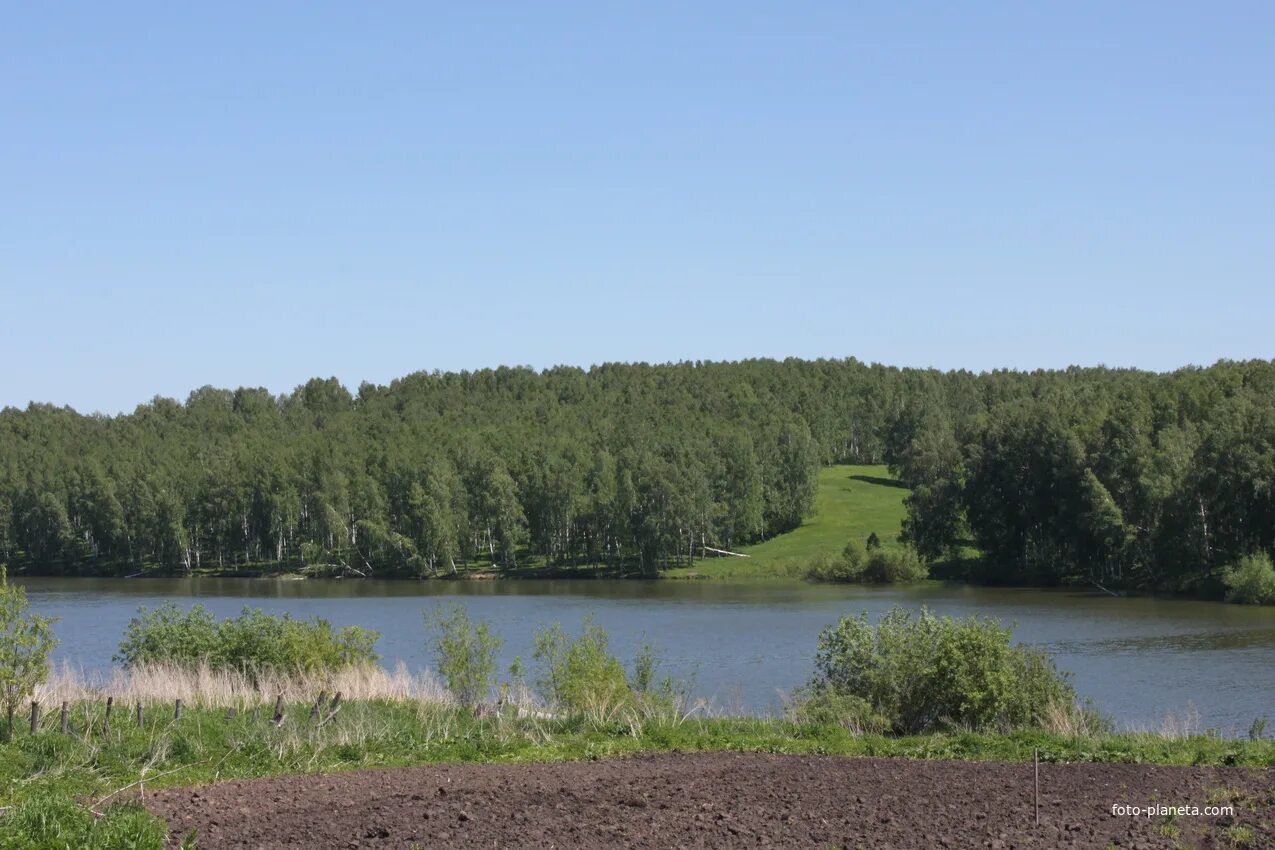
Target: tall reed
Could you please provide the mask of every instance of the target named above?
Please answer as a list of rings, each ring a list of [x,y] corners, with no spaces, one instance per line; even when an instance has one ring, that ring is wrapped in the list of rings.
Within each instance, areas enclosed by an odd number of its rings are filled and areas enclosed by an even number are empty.
[[[351,666],[324,672],[276,672],[268,670],[249,676],[236,670],[214,669],[205,663],[192,668],[160,663],[145,664],[104,672],[88,672],[67,663],[53,669],[48,680],[38,688],[34,698],[46,705],[92,701],[113,697],[117,704],[148,704],[173,703],[177,698],[190,707],[244,708],[274,701],[281,694],[287,704],[312,702],[321,691],[331,696],[339,691],[349,701],[386,700],[427,702],[443,705],[455,703],[451,695],[429,671],[413,673],[401,662],[392,670],[373,664]]]

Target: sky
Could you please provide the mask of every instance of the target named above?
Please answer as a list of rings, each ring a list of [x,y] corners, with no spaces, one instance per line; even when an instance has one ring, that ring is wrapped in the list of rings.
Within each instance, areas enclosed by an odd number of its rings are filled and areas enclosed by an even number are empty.
[[[0,406],[43,402],[114,414],[161,395],[182,399],[197,386],[262,386],[285,393],[314,375],[383,383],[417,370],[800,356],[977,370],[1101,364],[1163,370],[1224,359],[1275,358],[1275,5],[1268,3],[769,3],[703,2],[6,4],[0,29]]]

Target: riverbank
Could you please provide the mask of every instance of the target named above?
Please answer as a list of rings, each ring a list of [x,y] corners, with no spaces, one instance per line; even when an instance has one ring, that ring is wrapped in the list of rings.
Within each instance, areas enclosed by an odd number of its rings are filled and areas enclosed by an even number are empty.
[[[692,683],[693,691],[731,714],[769,713],[808,676],[819,631],[842,617],[866,612],[874,620],[896,604],[958,617],[982,615],[1017,624],[1015,639],[1051,651],[1060,667],[1074,675],[1075,688],[1122,727],[1158,729],[1168,712],[1193,723],[1198,732],[1215,727],[1225,736],[1243,736],[1257,717],[1270,716],[1275,680],[1268,658],[1275,649],[1275,610],[1192,601],[1108,597],[1081,593],[936,585],[876,587],[795,582],[653,581],[506,581],[468,582],[302,581],[279,582],[238,579],[23,579],[35,611],[60,618],[53,628],[62,642],[53,659],[89,673],[109,670],[123,634],[141,606],[151,610],[170,601],[183,610],[203,604],[219,618],[238,616],[245,607],[302,618],[321,616],[337,627],[372,624],[383,635],[376,648],[391,669],[401,660],[413,671],[434,668],[426,643],[422,615],[452,601],[462,601],[473,616],[491,623],[507,645],[497,657],[497,670],[506,670],[518,655],[527,664],[536,628],[558,621],[572,629],[589,613],[611,633],[615,654],[631,659],[645,642],[653,642],[664,657],[663,672]]]
[[[814,794],[809,812],[838,801],[842,806],[868,786],[837,784],[843,779],[882,780],[883,796],[865,809],[878,817],[889,808],[908,825],[906,810],[925,811],[927,793],[950,793],[954,814],[964,788],[983,794],[1027,793],[1031,761],[1039,753],[1047,779],[1059,764],[1122,765],[1137,795],[1113,794],[1103,803],[1149,803],[1142,791],[1157,786],[1161,775],[1145,765],[1192,767],[1183,777],[1185,798],[1159,801],[1203,803],[1205,797],[1242,789],[1245,799],[1263,800],[1258,780],[1270,772],[1247,774],[1230,769],[1275,767],[1275,741],[1141,733],[1094,735],[1064,728],[1003,734],[943,733],[904,737],[861,735],[843,727],[776,719],[709,716],[688,709],[610,716],[561,718],[511,707],[477,716],[429,693],[417,693],[408,698],[333,699],[331,691],[324,700],[296,695],[278,710],[270,695],[228,696],[229,703],[189,694],[179,717],[172,693],[143,698],[140,725],[133,693],[121,694],[110,715],[100,693],[68,705],[65,733],[58,701],[44,703],[33,735],[22,717],[11,741],[0,744],[0,807],[12,807],[0,821],[0,847],[42,846],[14,830],[57,827],[72,836],[78,822],[90,831],[65,846],[106,847],[91,835],[123,830],[154,836],[164,832],[120,802],[155,801],[158,814],[193,818],[189,826],[208,828],[209,817],[230,831],[289,816],[262,803],[274,785],[244,786],[259,802],[245,811],[225,808],[233,792],[213,791],[205,804],[186,790],[156,797],[157,790],[236,780],[307,776],[311,779],[280,780],[281,802],[299,807],[291,817],[332,809],[328,795],[348,781],[354,789],[364,778],[314,780],[317,775],[372,769],[500,762],[527,764],[525,788],[543,782],[548,805],[598,801],[590,826],[610,822],[599,814],[623,803],[598,790],[569,800],[553,785],[582,767],[551,769],[539,765],[665,753],[735,752],[797,757],[847,756],[899,760],[897,768],[882,764],[861,775],[831,773],[807,788],[798,771],[778,764],[770,774],[746,761],[730,781],[700,785],[698,793],[719,812],[742,794],[776,794],[769,805],[779,798],[778,787]],[[1069,808],[1063,787],[1082,788],[1086,783],[1069,781],[1047,793],[1047,816],[1053,824],[1090,821],[1090,815]],[[938,786],[923,782],[927,769],[906,766],[914,760],[984,762],[995,766],[951,770]],[[591,768],[623,787],[644,777],[642,763],[624,760]],[[474,796],[456,795],[473,819],[492,817],[481,788],[501,789],[476,772]],[[349,820],[334,816],[324,828],[379,830],[352,799],[348,801]],[[382,792],[389,825],[420,801]],[[410,840],[396,827],[367,846],[409,846]],[[693,760],[673,769],[673,776],[709,778]],[[895,795],[883,790],[895,782],[912,791]],[[172,826],[184,835],[188,825],[179,818]],[[432,795],[448,783],[423,785]],[[217,839],[203,847],[238,846]],[[573,823],[568,805],[562,823]],[[126,846],[160,847],[140,841]],[[1151,777],[1144,789],[1136,777]]]
[[[700,550],[706,557],[652,573],[632,566],[549,564],[536,552],[522,551],[516,568],[502,568],[484,560],[458,564],[455,572],[444,569],[436,575],[417,576],[381,570],[370,574],[336,568],[320,570],[296,564],[262,563],[196,567],[188,571],[149,566],[103,565],[97,572],[83,567],[78,575],[87,578],[171,579],[178,578],[239,579],[294,581],[315,579],[362,581],[369,580],[462,582],[466,581],[559,580],[607,580],[611,579],[740,582],[806,581],[814,564],[838,558],[849,541],[864,542],[873,534],[886,551],[902,545],[899,540],[907,510],[903,501],[910,491],[890,474],[886,465],[838,465],[821,468],[813,512],[797,528],[756,544],[735,547],[732,552]],[[914,586],[948,583],[973,586],[990,586],[978,578],[988,574],[987,565],[979,562],[976,550],[966,549],[962,558],[930,565],[931,578]],[[1215,581],[1207,594],[1117,590],[1086,584],[1062,589],[1103,595],[1209,601],[1222,601],[1223,586]],[[17,574],[54,577],[61,574],[32,571],[20,564]],[[994,586],[1034,589],[1038,586],[998,584]]]

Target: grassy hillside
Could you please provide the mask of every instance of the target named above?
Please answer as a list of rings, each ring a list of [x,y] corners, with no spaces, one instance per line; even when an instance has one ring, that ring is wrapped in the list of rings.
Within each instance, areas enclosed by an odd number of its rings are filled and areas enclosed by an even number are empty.
[[[666,575],[671,578],[756,578],[801,576],[811,559],[820,555],[836,555],[850,539],[863,541],[874,531],[886,547],[895,546],[905,512],[902,502],[908,491],[899,483],[891,479],[885,465],[836,465],[821,470],[815,513],[793,531],[739,550],[749,558],[723,557],[696,562],[693,567],[670,570]]]

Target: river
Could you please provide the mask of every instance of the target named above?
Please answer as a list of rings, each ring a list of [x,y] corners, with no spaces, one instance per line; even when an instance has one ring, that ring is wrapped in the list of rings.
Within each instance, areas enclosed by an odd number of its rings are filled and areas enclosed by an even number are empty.
[[[611,633],[613,648],[626,662],[644,639],[658,648],[666,673],[692,678],[696,694],[712,698],[721,711],[762,713],[779,711],[783,696],[808,678],[820,629],[841,617],[866,611],[874,617],[896,604],[957,616],[980,613],[1015,625],[1015,639],[1047,649],[1062,670],[1070,672],[1078,692],[1123,727],[1160,729],[1165,720],[1242,736],[1256,717],[1275,716],[1275,610],[1193,601],[1112,597],[1070,592],[947,586],[888,588],[779,582],[651,581],[622,580],[417,582],[230,579],[110,579],[21,577],[35,610],[61,618],[55,627],[61,643],[54,657],[94,671],[108,667],[127,624],[139,606],[202,604],[219,615],[233,615],[246,605],[298,617],[322,616],[337,625],[361,625],[383,633],[377,649],[389,666],[401,660],[414,669],[430,665],[422,613],[450,599],[465,603],[473,616],[487,620],[505,640],[501,670],[517,655],[529,663],[534,630],[557,620],[571,630],[590,614]]]

